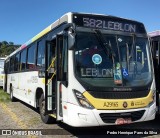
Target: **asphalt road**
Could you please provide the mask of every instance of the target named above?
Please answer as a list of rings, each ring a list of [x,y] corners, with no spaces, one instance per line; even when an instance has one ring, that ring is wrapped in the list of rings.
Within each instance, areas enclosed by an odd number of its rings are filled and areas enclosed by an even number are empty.
[[[45,124],[42,122],[39,114],[38,111],[24,103],[19,101],[15,102],[0,102],[0,133],[1,137],[21,137],[21,136],[26,137],[30,137],[34,135],[34,137],[60,137],[64,138],[69,137],[92,137],[90,138],[97,137],[128,137],[152,137],[156,138],[160,137],[160,116],[157,116],[155,120],[141,123],[136,123],[128,125],[112,126],[97,127],[81,128],[74,128],[67,125],[61,122],[55,122],[52,124]],[[12,136],[9,135],[12,134]],[[3,132],[3,136],[2,135]]]

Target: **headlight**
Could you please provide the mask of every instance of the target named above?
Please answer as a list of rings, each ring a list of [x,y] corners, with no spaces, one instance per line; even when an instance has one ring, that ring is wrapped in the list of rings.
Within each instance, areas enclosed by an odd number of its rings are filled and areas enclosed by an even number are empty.
[[[89,109],[94,109],[94,108],[89,102],[82,94],[83,93],[78,92],[80,91],[74,90],[73,91],[74,93],[76,98],[77,98],[78,103],[83,107]]]

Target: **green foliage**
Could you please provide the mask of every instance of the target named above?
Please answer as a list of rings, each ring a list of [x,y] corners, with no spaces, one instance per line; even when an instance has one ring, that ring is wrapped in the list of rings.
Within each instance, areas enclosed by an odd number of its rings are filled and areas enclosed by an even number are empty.
[[[0,102],[9,102],[10,100],[10,96],[0,88]]]
[[[0,43],[0,57],[4,57],[9,55],[10,54],[18,48],[19,48],[20,45],[16,45],[12,42],[3,41],[1,42]]]
[[[9,42],[5,41],[0,42],[3,44],[1,45],[8,45],[8,43]]]

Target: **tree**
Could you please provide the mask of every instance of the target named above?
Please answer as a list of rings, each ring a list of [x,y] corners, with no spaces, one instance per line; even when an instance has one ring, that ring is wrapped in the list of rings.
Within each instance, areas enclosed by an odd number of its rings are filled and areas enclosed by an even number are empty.
[[[2,45],[2,44],[0,41],[0,49]]]
[[[1,45],[8,45],[8,43],[9,42],[5,41],[0,42],[3,44]]]
[[[3,41],[1,42],[0,43],[0,55],[1,57],[5,57],[5,56],[10,54],[18,48],[19,48],[20,45],[14,45],[14,43],[12,42]]]
[[[9,45],[14,45],[14,42],[9,42]]]

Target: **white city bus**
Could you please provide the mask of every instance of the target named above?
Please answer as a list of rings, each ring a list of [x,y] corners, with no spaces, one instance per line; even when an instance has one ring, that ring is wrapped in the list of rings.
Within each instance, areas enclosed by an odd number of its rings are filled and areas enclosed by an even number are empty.
[[[3,89],[4,83],[4,62],[5,58],[4,57],[0,57],[0,87],[2,87]]]
[[[160,115],[160,87],[159,83],[160,79],[160,30],[155,30],[157,31],[149,32],[148,35],[150,36],[152,45],[151,44],[152,50],[153,54],[152,52],[154,66],[155,78],[157,95],[156,96],[156,100],[158,112]]]
[[[12,101],[16,98],[27,103],[32,106],[39,109],[41,117],[44,123],[49,123],[54,117],[57,121],[61,121],[69,125],[77,127],[80,126],[96,126],[107,125],[126,124],[151,120],[155,119],[156,110],[155,85],[154,74],[151,53],[149,42],[145,28],[143,24],[139,22],[127,19],[112,16],[104,15],[80,13],[67,13],[53,23],[41,32],[31,39],[10,55],[9,55],[5,61],[6,84],[7,92],[10,94]]]

